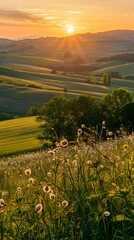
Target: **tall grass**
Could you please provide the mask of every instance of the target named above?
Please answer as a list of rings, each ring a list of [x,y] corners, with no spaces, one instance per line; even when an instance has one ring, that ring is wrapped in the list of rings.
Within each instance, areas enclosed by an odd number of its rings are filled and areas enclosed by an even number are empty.
[[[13,158],[3,159],[0,163],[0,173],[1,177],[0,186],[0,226],[1,240],[33,240],[37,239],[56,240],[100,240],[104,239],[111,240],[119,239],[126,240],[133,240],[134,215],[133,206],[133,180],[134,174],[133,170],[134,156],[134,135],[130,135],[118,140],[110,140],[103,143],[85,145],[82,141],[79,145],[72,146],[71,144],[66,147],[58,147],[47,152],[41,152],[31,153]]]

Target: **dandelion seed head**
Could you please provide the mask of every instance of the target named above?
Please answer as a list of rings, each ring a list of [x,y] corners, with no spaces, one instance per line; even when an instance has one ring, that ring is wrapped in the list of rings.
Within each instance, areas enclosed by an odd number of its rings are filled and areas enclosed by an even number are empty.
[[[68,142],[67,139],[64,139],[60,141],[60,146],[63,147],[67,147],[68,146]]]
[[[110,212],[106,211],[103,213],[104,218],[105,217],[106,217],[110,216]]]
[[[88,159],[87,164],[92,165],[92,161],[90,159],[89,161]]]
[[[82,129],[85,128],[85,124],[82,124],[81,127]]]
[[[4,206],[5,204],[5,203],[4,199],[0,199],[0,206]]]
[[[32,184],[36,181],[32,178],[31,178],[27,181],[31,184]]]
[[[41,213],[43,208],[42,204],[38,204],[37,206],[36,204],[35,211],[35,212],[40,213]]]
[[[51,200],[55,199],[55,194],[51,193],[50,194],[50,198]]]
[[[103,167],[104,169],[104,165],[103,165],[98,166],[102,169]]]
[[[21,187],[17,187],[17,192],[21,192]]]
[[[48,193],[52,190],[51,189],[48,185],[44,185],[46,186],[43,186],[43,191],[47,193]]]
[[[78,135],[81,135],[82,133],[82,129],[80,127],[77,132]]]
[[[62,200],[62,205],[63,207],[67,207],[68,205],[68,201],[64,200],[63,202]]]
[[[25,175],[31,175],[31,169],[30,168],[28,169],[25,170]]]
[[[50,177],[51,177],[51,172],[47,172],[47,176]]]
[[[51,150],[49,152],[48,150],[48,154],[51,156],[54,156],[55,154],[55,152]]]

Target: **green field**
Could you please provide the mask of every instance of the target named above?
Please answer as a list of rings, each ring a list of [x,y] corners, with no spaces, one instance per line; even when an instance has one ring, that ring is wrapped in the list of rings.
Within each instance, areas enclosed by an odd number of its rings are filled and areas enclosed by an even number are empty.
[[[124,79],[116,79],[112,78],[111,85],[110,87],[94,84],[89,84],[90,72],[83,73],[67,72],[63,72],[59,71],[55,74],[52,73],[51,67],[60,64],[64,65],[63,61],[52,58],[46,58],[31,56],[22,56],[11,54],[5,54],[4,57],[5,61],[0,66],[0,112],[5,112],[14,114],[19,115],[25,115],[28,110],[32,105],[39,106],[48,101],[54,96],[59,95],[63,95],[67,97],[73,97],[77,96],[81,94],[88,94],[94,97],[101,98],[106,94],[119,87],[126,88],[131,91],[134,96],[133,80]],[[111,62],[96,64],[101,67],[101,69],[90,73],[96,75],[103,72],[112,71],[118,71],[124,75],[133,75],[134,63],[124,64],[120,62],[111,61]],[[63,91],[67,88],[67,92]],[[102,80],[98,77],[99,81]]]
[[[19,153],[20,152],[24,152],[28,150],[35,150],[40,148],[41,147],[41,143],[40,142],[37,138],[40,132],[39,125],[40,124],[35,121],[35,117],[29,117],[25,118],[21,118],[10,120],[0,122],[0,156],[1,156]]]
[[[113,62],[113,66],[111,66],[111,62],[105,63],[105,66],[104,63],[100,65],[103,67],[99,70],[95,70],[97,71],[92,72],[92,74],[99,74],[107,72],[118,72],[122,75],[125,76],[129,75],[133,75],[134,77],[134,63],[130,63],[118,64],[114,63],[114,60]],[[115,64],[117,65],[114,65]]]

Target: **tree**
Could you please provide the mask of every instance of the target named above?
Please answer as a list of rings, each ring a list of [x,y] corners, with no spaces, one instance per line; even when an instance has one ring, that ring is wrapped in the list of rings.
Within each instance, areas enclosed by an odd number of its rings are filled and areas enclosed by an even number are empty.
[[[120,110],[120,113],[123,125],[124,125],[128,132],[130,132],[134,131],[134,102],[129,102],[131,103],[128,103],[122,106]]]
[[[102,81],[105,86],[110,86],[111,84],[111,73],[107,72],[108,73],[104,73],[102,76]]]
[[[38,115],[39,107],[35,106],[31,106],[28,111],[27,114],[27,116],[37,116]]]
[[[70,117],[69,104],[68,104],[70,100],[62,96],[55,96],[57,97],[53,97],[50,101],[43,105],[40,109],[39,115],[37,118],[37,120],[43,122],[42,129],[43,129],[43,133],[42,138],[47,139],[51,139],[51,141],[56,142],[54,141],[59,141],[64,137],[69,138],[67,139],[73,138],[74,134],[72,121]]]
[[[70,63],[72,60],[72,55],[71,51],[67,51],[66,53],[65,51],[64,58],[66,63]]]
[[[133,101],[133,97],[130,91],[129,91],[125,89],[120,88],[118,89],[113,90],[111,94],[108,94],[103,97],[100,104],[101,108],[101,112],[102,118],[103,119],[107,122],[107,125],[113,128],[120,125],[121,121],[120,112],[120,108],[124,105],[128,103]]]
[[[43,105],[40,109],[39,115],[38,115],[37,119],[43,123],[42,126],[42,134],[39,138],[43,140],[44,139],[50,139],[52,142],[59,141],[63,138],[67,138],[68,140],[72,140],[76,139],[77,135],[77,131],[81,124],[85,124],[87,126],[95,126],[98,122],[98,105],[95,99],[95,98],[86,95],[82,95],[80,96],[72,99],[68,99],[62,96],[53,97],[49,102]]]
[[[87,126],[93,125],[95,126],[98,122],[98,105],[96,99],[88,95],[81,95],[78,97],[70,100],[70,106],[71,116],[73,120],[74,124],[77,128],[81,126],[81,124],[85,124]]]

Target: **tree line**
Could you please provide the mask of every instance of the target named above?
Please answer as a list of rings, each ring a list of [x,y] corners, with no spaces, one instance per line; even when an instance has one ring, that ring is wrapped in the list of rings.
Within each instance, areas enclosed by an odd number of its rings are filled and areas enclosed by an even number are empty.
[[[37,121],[41,121],[42,133],[40,139],[50,140],[52,142],[63,138],[67,138],[68,140],[72,140],[76,138],[78,128],[83,124],[90,129],[91,128],[97,129],[98,132],[101,132],[102,122],[105,121],[107,126],[108,130],[116,132],[122,124],[127,132],[131,133],[134,129],[134,106],[133,97],[130,91],[121,88],[112,91],[111,93],[105,95],[103,98],[99,100],[95,98],[88,95],[81,95],[77,97],[69,99],[63,96],[55,96],[48,102],[39,107],[33,106],[29,109],[28,114],[30,116],[34,115],[37,116]]]

